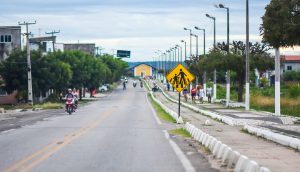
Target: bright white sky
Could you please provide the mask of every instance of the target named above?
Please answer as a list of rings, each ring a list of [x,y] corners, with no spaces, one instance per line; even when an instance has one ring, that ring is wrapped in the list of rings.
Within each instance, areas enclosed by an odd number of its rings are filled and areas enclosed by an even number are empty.
[[[185,40],[189,43],[189,36],[188,32],[183,30],[184,27],[191,28],[195,26],[206,29],[207,35],[206,39],[207,49],[212,47],[213,43],[213,21],[205,16],[206,13],[216,17],[217,37],[218,42],[226,40],[226,9],[216,9],[213,5],[221,3],[230,8],[230,40],[245,40],[245,0],[53,0],[49,1],[41,0],[1,0],[0,11],[0,17],[1,25],[16,25],[20,22],[26,21],[31,22],[36,20],[38,24],[29,26],[31,31],[35,36],[44,36],[44,32],[48,31],[57,30],[62,31],[58,35],[57,42],[66,43],[78,42],[85,43],[93,43],[104,48],[103,52],[108,53],[112,53],[114,49],[130,50],[132,58],[127,61],[151,61],[156,54],[154,52],[158,50],[164,51],[173,47],[177,44],[183,46],[180,40]],[[269,0],[250,0],[250,41],[261,41],[259,29],[265,6],[271,1]],[[199,35],[199,53],[203,54],[203,39],[202,32],[193,30],[194,33]],[[195,46],[195,39],[193,43]]]

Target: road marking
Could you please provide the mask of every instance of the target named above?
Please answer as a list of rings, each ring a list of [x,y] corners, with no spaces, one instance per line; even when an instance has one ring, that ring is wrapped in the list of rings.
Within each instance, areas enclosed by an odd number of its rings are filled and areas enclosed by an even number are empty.
[[[97,127],[102,121],[112,113],[114,109],[113,108],[109,108],[99,117],[87,126],[83,127],[78,130],[67,135],[61,139],[59,139],[49,144],[43,148],[24,158],[7,168],[4,172],[10,172],[19,171],[26,172],[30,171],[35,167],[55,153],[57,152],[65,146],[69,144],[82,136],[92,129]]]
[[[10,130],[2,131],[1,134],[3,134],[8,133],[13,131],[17,129],[8,129]]]
[[[171,140],[169,135],[167,131],[165,130],[163,130],[163,132],[166,138],[169,142],[174,151],[182,164],[186,172],[195,172],[195,169],[194,168],[190,162],[179,147],[173,140]]]
[[[152,104],[150,104],[147,94],[146,95],[146,99],[149,106],[155,119],[156,119],[156,121],[160,126],[162,123],[158,117],[156,112],[153,107]]]

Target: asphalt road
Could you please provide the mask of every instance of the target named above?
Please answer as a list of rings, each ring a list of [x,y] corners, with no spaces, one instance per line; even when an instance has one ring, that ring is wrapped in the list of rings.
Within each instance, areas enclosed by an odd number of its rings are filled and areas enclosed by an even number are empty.
[[[212,171],[208,162],[197,156],[191,161],[174,141],[170,139],[163,126],[159,124],[152,111],[147,101],[145,90],[139,87],[133,89],[129,83],[128,89],[123,91],[120,87],[107,97],[80,108],[77,112],[72,115],[63,114],[63,110],[57,111],[53,111],[51,116],[48,111],[40,113],[50,115],[45,119],[40,115],[38,119],[33,117],[34,121],[24,126],[15,126],[16,130],[0,133],[0,171],[10,172],[15,171],[62,172],[66,171],[75,172],[83,172],[81,171],[93,172],[106,171],[104,172],[137,171],[161,172],[198,171]],[[10,124],[19,123],[21,119]],[[195,162],[201,164],[194,166]]]

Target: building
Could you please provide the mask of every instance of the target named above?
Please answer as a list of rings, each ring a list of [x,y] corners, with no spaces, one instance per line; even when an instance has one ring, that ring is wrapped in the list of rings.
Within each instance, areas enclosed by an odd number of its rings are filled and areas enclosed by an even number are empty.
[[[282,56],[281,57],[281,74],[287,71],[299,71],[300,73],[300,55],[296,56],[298,55],[284,55]]]
[[[74,44],[64,44],[64,51],[68,51],[79,50],[87,53],[93,56],[95,55],[95,43],[76,43]]]
[[[144,63],[140,63],[133,67],[132,68],[134,72],[134,77],[144,77],[153,76],[154,73],[156,69],[153,67],[149,65]]]
[[[20,49],[21,47],[21,26],[0,26],[0,61],[6,59],[12,51],[14,49]]]
[[[29,39],[30,45],[30,49],[33,50],[39,50],[43,52],[41,53],[53,52],[53,40],[55,44],[56,37],[54,36],[50,36],[48,37],[37,37],[31,38]]]

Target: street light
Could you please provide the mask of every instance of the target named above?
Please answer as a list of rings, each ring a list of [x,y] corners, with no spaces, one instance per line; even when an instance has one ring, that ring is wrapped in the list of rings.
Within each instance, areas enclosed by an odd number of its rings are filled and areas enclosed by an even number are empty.
[[[214,51],[216,48],[216,18],[208,14],[206,14],[206,18],[207,17],[213,20],[214,22],[214,43],[213,47],[214,45]],[[217,90],[217,85],[216,87],[217,82],[216,73],[216,69],[214,69],[214,82],[213,95],[213,99],[216,100]]]
[[[214,48],[216,48],[216,18],[208,14],[206,14],[206,18],[207,17],[213,20],[214,22]]]
[[[200,28],[198,27],[193,27],[197,30],[202,30],[204,35],[204,56],[206,53],[206,47],[205,49],[206,45],[205,47],[206,43],[206,34],[205,29]]]
[[[181,63],[182,61],[182,47],[178,45],[175,46],[178,48],[178,62]],[[180,49],[180,54],[179,52]]]
[[[192,30],[190,29],[184,28],[184,30],[189,30],[190,32],[190,60],[192,57],[192,42],[191,37],[192,35],[191,34]]]
[[[223,4],[219,4],[217,7],[217,5],[214,7],[226,9],[227,11],[227,48],[226,46],[227,50],[227,54],[231,53],[229,51],[229,8],[224,6]],[[227,82],[226,87],[226,106],[229,106],[230,94],[230,72],[228,69],[226,76],[227,80],[225,81]]]
[[[216,8],[222,8],[227,10],[227,51],[229,55],[229,8],[224,6],[223,4],[218,4],[220,5],[215,5]]]
[[[186,41],[182,40],[180,41],[183,42],[185,45],[185,62],[187,57],[186,52]]]
[[[196,59],[198,56],[198,35],[194,34],[191,34],[192,37],[193,35],[196,39]]]

